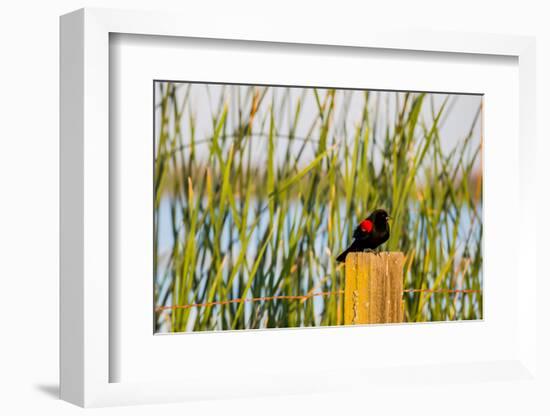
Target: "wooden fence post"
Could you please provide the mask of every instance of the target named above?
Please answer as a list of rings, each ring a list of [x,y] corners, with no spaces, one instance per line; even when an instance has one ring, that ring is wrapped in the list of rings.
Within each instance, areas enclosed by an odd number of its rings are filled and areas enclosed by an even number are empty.
[[[402,299],[403,289],[403,271],[404,255],[400,252],[383,252],[378,254],[372,253],[351,253],[347,255],[345,265],[344,316],[344,324],[348,325],[357,324],[388,323],[403,322],[403,303]]]

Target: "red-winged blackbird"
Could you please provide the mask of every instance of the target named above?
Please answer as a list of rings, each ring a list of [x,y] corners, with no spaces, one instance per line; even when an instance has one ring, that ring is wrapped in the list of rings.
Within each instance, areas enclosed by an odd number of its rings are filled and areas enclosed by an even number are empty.
[[[377,209],[371,213],[371,215],[362,221],[354,231],[353,236],[354,240],[348,248],[338,256],[336,260],[339,262],[345,262],[345,259],[348,253],[353,252],[360,252],[373,250],[388,240],[390,235],[390,230],[388,222],[391,218],[385,210],[381,209]]]

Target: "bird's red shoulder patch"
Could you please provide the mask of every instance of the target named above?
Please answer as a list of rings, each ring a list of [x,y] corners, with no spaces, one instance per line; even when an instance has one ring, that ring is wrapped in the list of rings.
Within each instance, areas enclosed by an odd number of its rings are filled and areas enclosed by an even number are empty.
[[[372,231],[373,227],[373,222],[370,220],[368,219],[361,221],[360,226],[361,230],[364,232],[370,233]]]

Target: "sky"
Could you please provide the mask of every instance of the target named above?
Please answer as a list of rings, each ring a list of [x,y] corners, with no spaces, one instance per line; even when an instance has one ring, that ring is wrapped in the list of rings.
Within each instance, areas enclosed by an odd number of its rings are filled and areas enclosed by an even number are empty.
[[[184,101],[185,96],[189,93],[185,114],[180,125],[184,136],[184,142],[189,140],[190,123],[189,112],[194,115],[195,123],[195,140],[205,140],[213,135],[212,114],[217,113],[221,103],[226,103],[229,110],[227,123],[229,132],[237,128],[239,115],[236,109],[240,107],[249,112],[251,105],[251,86],[178,83],[177,96],[180,103]],[[434,116],[446,99],[447,105],[439,126],[443,153],[447,154],[469,133],[475,119],[473,145],[478,146],[482,133],[481,118],[475,118],[482,101],[482,95],[428,93],[425,99],[420,118],[430,128]],[[265,97],[260,105],[258,113],[254,120],[253,132],[267,134],[269,125],[269,112],[272,107],[276,115],[278,133],[283,135],[288,134],[290,120],[293,116],[299,99],[301,104],[301,118],[294,133],[298,137],[306,137],[312,124],[318,117],[318,107],[312,88],[269,87]],[[364,90],[337,90],[335,98],[335,111],[330,136],[334,136],[339,140],[352,140],[355,128],[362,115],[364,107]],[[377,109],[378,136],[382,138],[386,125],[393,125],[397,112],[396,108],[397,100],[402,104],[404,97],[404,92],[380,91],[370,91],[369,108],[372,119]],[[301,160],[305,164],[314,157],[315,148],[310,145],[306,150],[306,155]],[[207,145],[198,146],[197,158],[207,157],[208,153]],[[319,88],[318,92],[321,102],[328,90]],[[258,146],[265,146],[267,141],[258,136]],[[155,89],[157,104],[160,96],[158,82]],[[296,151],[301,143],[295,143]],[[319,132],[317,128],[313,136]]]

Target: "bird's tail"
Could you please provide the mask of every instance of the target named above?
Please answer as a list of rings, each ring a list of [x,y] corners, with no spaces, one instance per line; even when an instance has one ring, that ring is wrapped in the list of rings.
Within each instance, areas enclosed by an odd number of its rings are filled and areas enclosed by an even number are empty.
[[[336,259],[337,262],[345,262],[345,259],[347,255],[349,252],[349,248],[348,248],[340,254],[338,256]]]
[[[347,254],[355,249],[355,245],[354,247],[355,242],[354,242],[344,251],[341,254],[340,253],[336,259],[337,262],[345,262],[345,261]]]

